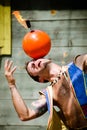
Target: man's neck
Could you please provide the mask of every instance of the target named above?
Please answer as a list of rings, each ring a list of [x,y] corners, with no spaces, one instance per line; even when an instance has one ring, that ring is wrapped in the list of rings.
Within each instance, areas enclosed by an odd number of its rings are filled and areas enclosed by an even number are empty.
[[[49,74],[49,79],[51,83],[56,77],[57,77],[61,70],[62,69],[61,66],[58,65],[54,63],[51,63],[47,66],[49,70],[48,72],[49,72],[48,76]]]

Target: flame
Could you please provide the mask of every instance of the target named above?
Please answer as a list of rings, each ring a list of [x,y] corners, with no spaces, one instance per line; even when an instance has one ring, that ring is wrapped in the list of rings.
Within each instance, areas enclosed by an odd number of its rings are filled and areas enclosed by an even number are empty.
[[[23,16],[21,16],[19,11],[13,11],[12,15],[13,14],[15,16],[19,23],[27,29],[28,29],[26,22],[26,20],[21,17]]]

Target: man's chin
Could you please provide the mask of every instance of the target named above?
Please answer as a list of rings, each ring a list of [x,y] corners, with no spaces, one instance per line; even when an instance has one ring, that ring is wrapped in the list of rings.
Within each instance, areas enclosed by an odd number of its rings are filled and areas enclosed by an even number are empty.
[[[43,63],[45,67],[45,69],[50,62],[51,64],[51,60],[49,60]]]

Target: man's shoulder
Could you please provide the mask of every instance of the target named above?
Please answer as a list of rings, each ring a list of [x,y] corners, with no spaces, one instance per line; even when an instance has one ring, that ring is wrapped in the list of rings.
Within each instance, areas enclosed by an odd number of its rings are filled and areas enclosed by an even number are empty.
[[[85,70],[84,69],[83,65],[85,64],[85,66],[87,66],[87,54],[80,54],[82,55],[77,55],[74,60],[74,64],[78,66],[81,70]],[[87,68],[87,67],[86,67],[86,68]]]
[[[78,60],[83,60],[87,59],[87,54],[86,53],[84,54],[80,54],[75,56],[74,61],[74,62],[78,62]]]

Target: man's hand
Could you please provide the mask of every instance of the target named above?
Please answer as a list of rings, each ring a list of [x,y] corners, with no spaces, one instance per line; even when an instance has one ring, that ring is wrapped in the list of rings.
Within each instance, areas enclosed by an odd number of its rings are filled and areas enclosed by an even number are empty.
[[[7,80],[10,88],[12,88],[15,84],[15,80],[13,76],[14,71],[16,70],[16,66],[12,67],[13,63],[14,62],[7,59],[5,62],[4,67],[4,72]]]

